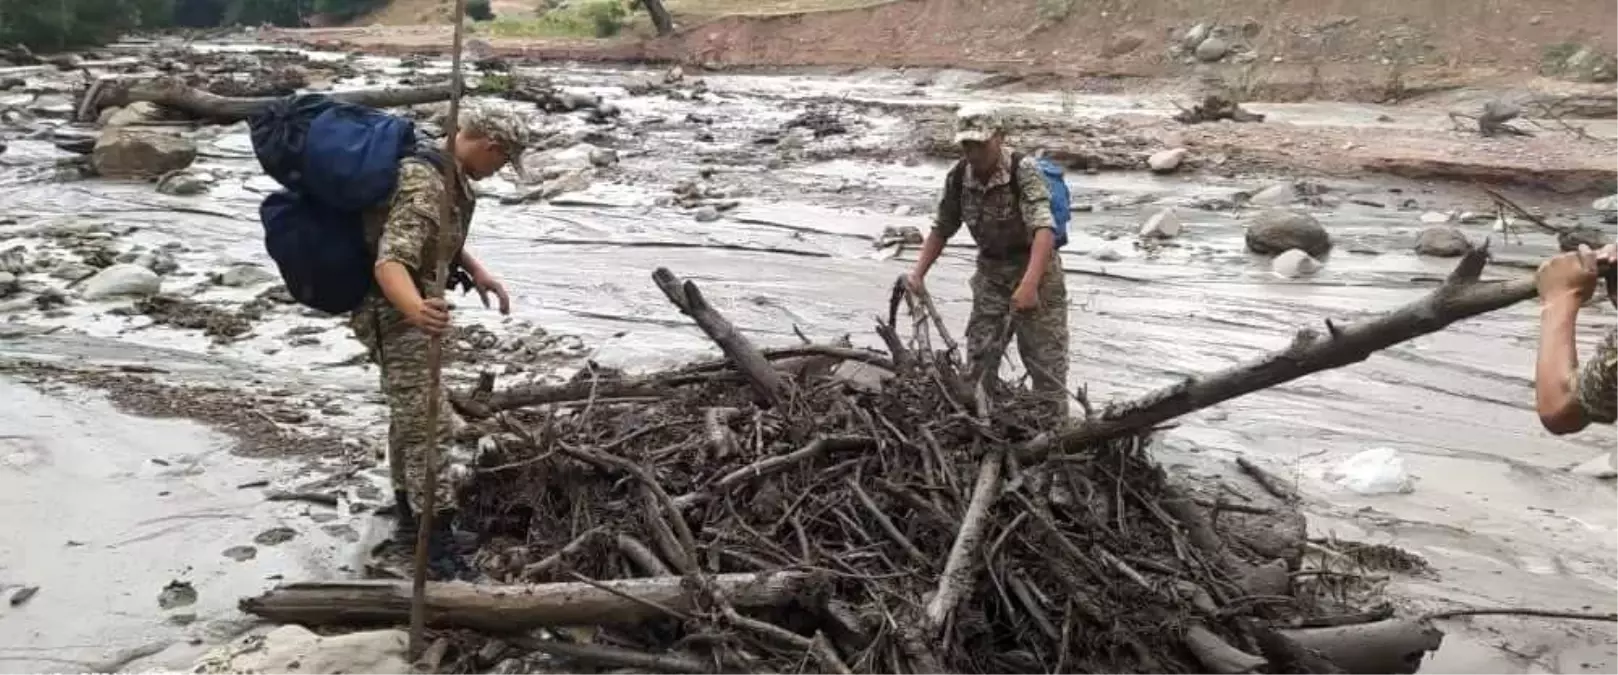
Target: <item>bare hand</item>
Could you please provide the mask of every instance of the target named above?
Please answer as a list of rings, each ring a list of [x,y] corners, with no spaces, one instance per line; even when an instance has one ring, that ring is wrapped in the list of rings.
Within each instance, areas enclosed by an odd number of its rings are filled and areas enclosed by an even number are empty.
[[[919,294],[925,290],[924,281],[924,276],[918,271],[912,271],[905,277],[905,281],[907,288],[910,292]]]
[[[483,304],[486,308],[490,307],[489,295],[492,291],[498,300],[498,308],[501,315],[510,315],[510,299],[501,282],[486,272],[481,272],[473,277],[473,282]]]
[[[1033,285],[1019,282],[1012,296],[1012,308],[1019,312],[1027,312],[1037,309],[1040,305],[1037,287]]]
[[[447,302],[441,298],[428,298],[422,300],[413,307],[404,312],[406,321],[426,333],[434,336],[442,334],[450,325],[450,317]]]
[[[1600,258],[1611,260],[1614,255],[1614,249],[1610,244],[1598,254],[1582,244],[1577,251],[1559,254],[1541,265],[1536,274],[1536,287],[1543,303],[1570,297],[1581,304],[1592,296],[1598,280],[1597,263]]]

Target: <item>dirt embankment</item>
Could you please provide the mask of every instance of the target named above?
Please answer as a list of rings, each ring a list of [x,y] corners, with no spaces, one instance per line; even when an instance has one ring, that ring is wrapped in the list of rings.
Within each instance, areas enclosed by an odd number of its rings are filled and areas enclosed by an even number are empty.
[[[1075,0],[898,0],[854,9],[755,16],[690,17],[675,35],[659,39],[630,38],[613,42],[518,39],[492,39],[492,50],[506,55],[572,59],[674,61],[722,66],[840,65],[968,68],[1025,75],[1044,74],[1066,77],[1196,78],[1264,100],[1315,98],[1381,100],[1446,86],[1518,80],[1538,74],[1547,64],[1560,68],[1583,47],[1590,50],[1581,67],[1611,78],[1609,55],[1618,47],[1618,8],[1609,0],[1482,1],[1458,4],[1441,0],[1221,0],[1143,0],[1127,3],[1094,3]],[[399,27],[294,31],[297,40],[337,42],[376,51],[434,51],[448,46],[447,26]],[[1198,47],[1211,35],[1225,48],[1198,55]],[[1186,39],[1200,24],[1208,31]]]

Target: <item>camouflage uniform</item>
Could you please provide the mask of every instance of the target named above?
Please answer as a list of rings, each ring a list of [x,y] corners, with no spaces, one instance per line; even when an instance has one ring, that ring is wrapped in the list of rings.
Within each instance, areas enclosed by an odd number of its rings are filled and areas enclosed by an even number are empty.
[[[381,386],[389,409],[389,466],[394,488],[405,492],[415,513],[421,512],[427,470],[425,449],[430,441],[427,425],[429,368],[427,363],[428,335],[407,322],[404,315],[387,300],[380,288],[375,285],[351,318],[351,327],[380,369]],[[418,157],[401,160],[397,186],[388,203],[364,215],[366,242],[376,254],[377,263],[396,262],[408,269],[419,293],[426,297],[432,270],[427,267],[433,260],[446,262],[458,256],[465,243],[475,204],[475,195],[465,173],[461,171],[451,228],[446,234],[446,248],[432,256],[439,234],[439,224],[446,191],[444,176],[434,165]],[[484,134],[502,144],[512,165],[519,166],[527,125],[514,113],[496,108],[468,110],[461,122],[463,129]],[[455,487],[448,473],[450,452],[440,446],[436,499],[437,509],[453,509]],[[438,444],[447,444],[462,423],[448,403],[447,392],[440,391]]]
[[[1034,233],[1055,227],[1049,205],[1050,195],[1032,157],[1026,157],[1013,169],[1011,152],[1003,149],[1000,164],[990,176],[977,176],[970,166],[962,166],[959,181],[949,180],[938,209],[935,227],[947,240],[965,223],[978,246],[977,270],[971,280],[973,305],[966,332],[969,355],[981,372],[998,372],[1003,354],[1002,338],[1012,314],[1012,295],[1027,268]],[[1068,373],[1068,299],[1060,256],[1053,251],[1038,286],[1039,308],[1016,316],[1012,326],[1021,358],[1033,381],[1034,389],[1046,398],[1049,413],[1066,417],[1069,397],[1065,387]],[[962,118],[957,140],[981,140],[1000,128],[998,119],[991,115]],[[1019,195],[1014,195],[1010,171],[1016,170]]]
[[[1585,365],[1579,375],[1576,385],[1576,398],[1587,420],[1597,423],[1613,424],[1618,417],[1618,367],[1618,329],[1610,328],[1598,346],[1594,355]]]

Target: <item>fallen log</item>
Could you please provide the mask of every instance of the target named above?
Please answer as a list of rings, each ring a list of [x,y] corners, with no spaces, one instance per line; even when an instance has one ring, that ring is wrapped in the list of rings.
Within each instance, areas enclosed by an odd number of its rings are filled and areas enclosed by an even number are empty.
[[[1373,623],[1310,629],[1286,629],[1277,631],[1303,648],[1319,654],[1346,673],[1409,675],[1418,671],[1426,654],[1438,649],[1444,636],[1443,632],[1425,620],[1392,619]]]
[[[666,268],[657,268],[653,274],[653,280],[669,300],[683,313],[690,317],[722,350],[744,377],[748,379],[767,406],[778,407],[787,400],[789,389],[787,384],[768,362],[760,351],[721,314],[709,305],[695,284],[689,281],[682,281]]]
[[[1202,376],[1192,376],[1132,401],[1111,405],[1097,417],[1059,434],[1046,433],[1020,446],[1017,451],[1019,461],[1035,462],[1053,453],[1080,453],[1089,444],[1156,426],[1170,419],[1310,374],[1361,362],[1377,351],[1444,328],[1457,321],[1500,309],[1538,296],[1533,277],[1502,281],[1479,281],[1479,277],[1488,259],[1487,244],[1467,253],[1441,286],[1415,301],[1379,317],[1340,327],[1327,319],[1325,335],[1311,328],[1299,329],[1289,346],[1249,363]]]
[[[107,107],[121,107],[137,102],[148,102],[211,122],[226,124],[248,119],[279,99],[275,97],[225,97],[192,87],[175,77],[162,77],[144,80],[108,79],[91,86],[90,94],[94,97],[79,108],[90,116]],[[415,87],[395,87],[334,92],[327,95],[336,100],[376,108],[388,108],[449,100],[451,87],[449,83]]]
[[[696,674],[714,672],[712,665],[688,656],[681,655],[653,654],[604,645],[577,644],[526,637],[507,638],[514,646],[555,656],[562,660],[595,666],[636,669],[643,671],[661,673],[689,673]]]
[[[428,624],[441,627],[471,628],[498,633],[512,633],[545,626],[607,625],[632,624],[667,616],[654,607],[665,607],[678,612],[693,612],[701,606],[698,594],[687,591],[682,576],[602,581],[592,584],[572,582],[521,586],[494,586],[459,583],[428,583],[426,591]],[[241,611],[280,623],[296,623],[308,626],[402,623],[408,619],[411,593],[408,582],[371,581],[367,582],[312,582],[281,585],[255,597],[240,600]],[[717,574],[709,579],[733,606],[744,608],[780,607],[792,601],[811,585],[813,575],[800,572]]]

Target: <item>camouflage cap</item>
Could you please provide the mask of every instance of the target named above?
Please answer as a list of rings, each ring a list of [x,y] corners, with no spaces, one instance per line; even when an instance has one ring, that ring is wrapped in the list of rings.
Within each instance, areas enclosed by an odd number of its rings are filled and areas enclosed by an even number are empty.
[[[473,104],[461,113],[460,127],[463,131],[492,140],[503,150],[511,167],[521,176],[526,175],[521,160],[531,136],[528,121],[517,111],[509,107],[491,104]]]
[[[958,114],[956,122],[956,130],[954,139],[957,144],[965,142],[983,142],[988,140],[996,134],[1004,130],[1004,121],[1001,115],[992,110],[979,109],[977,110],[963,110]]]

